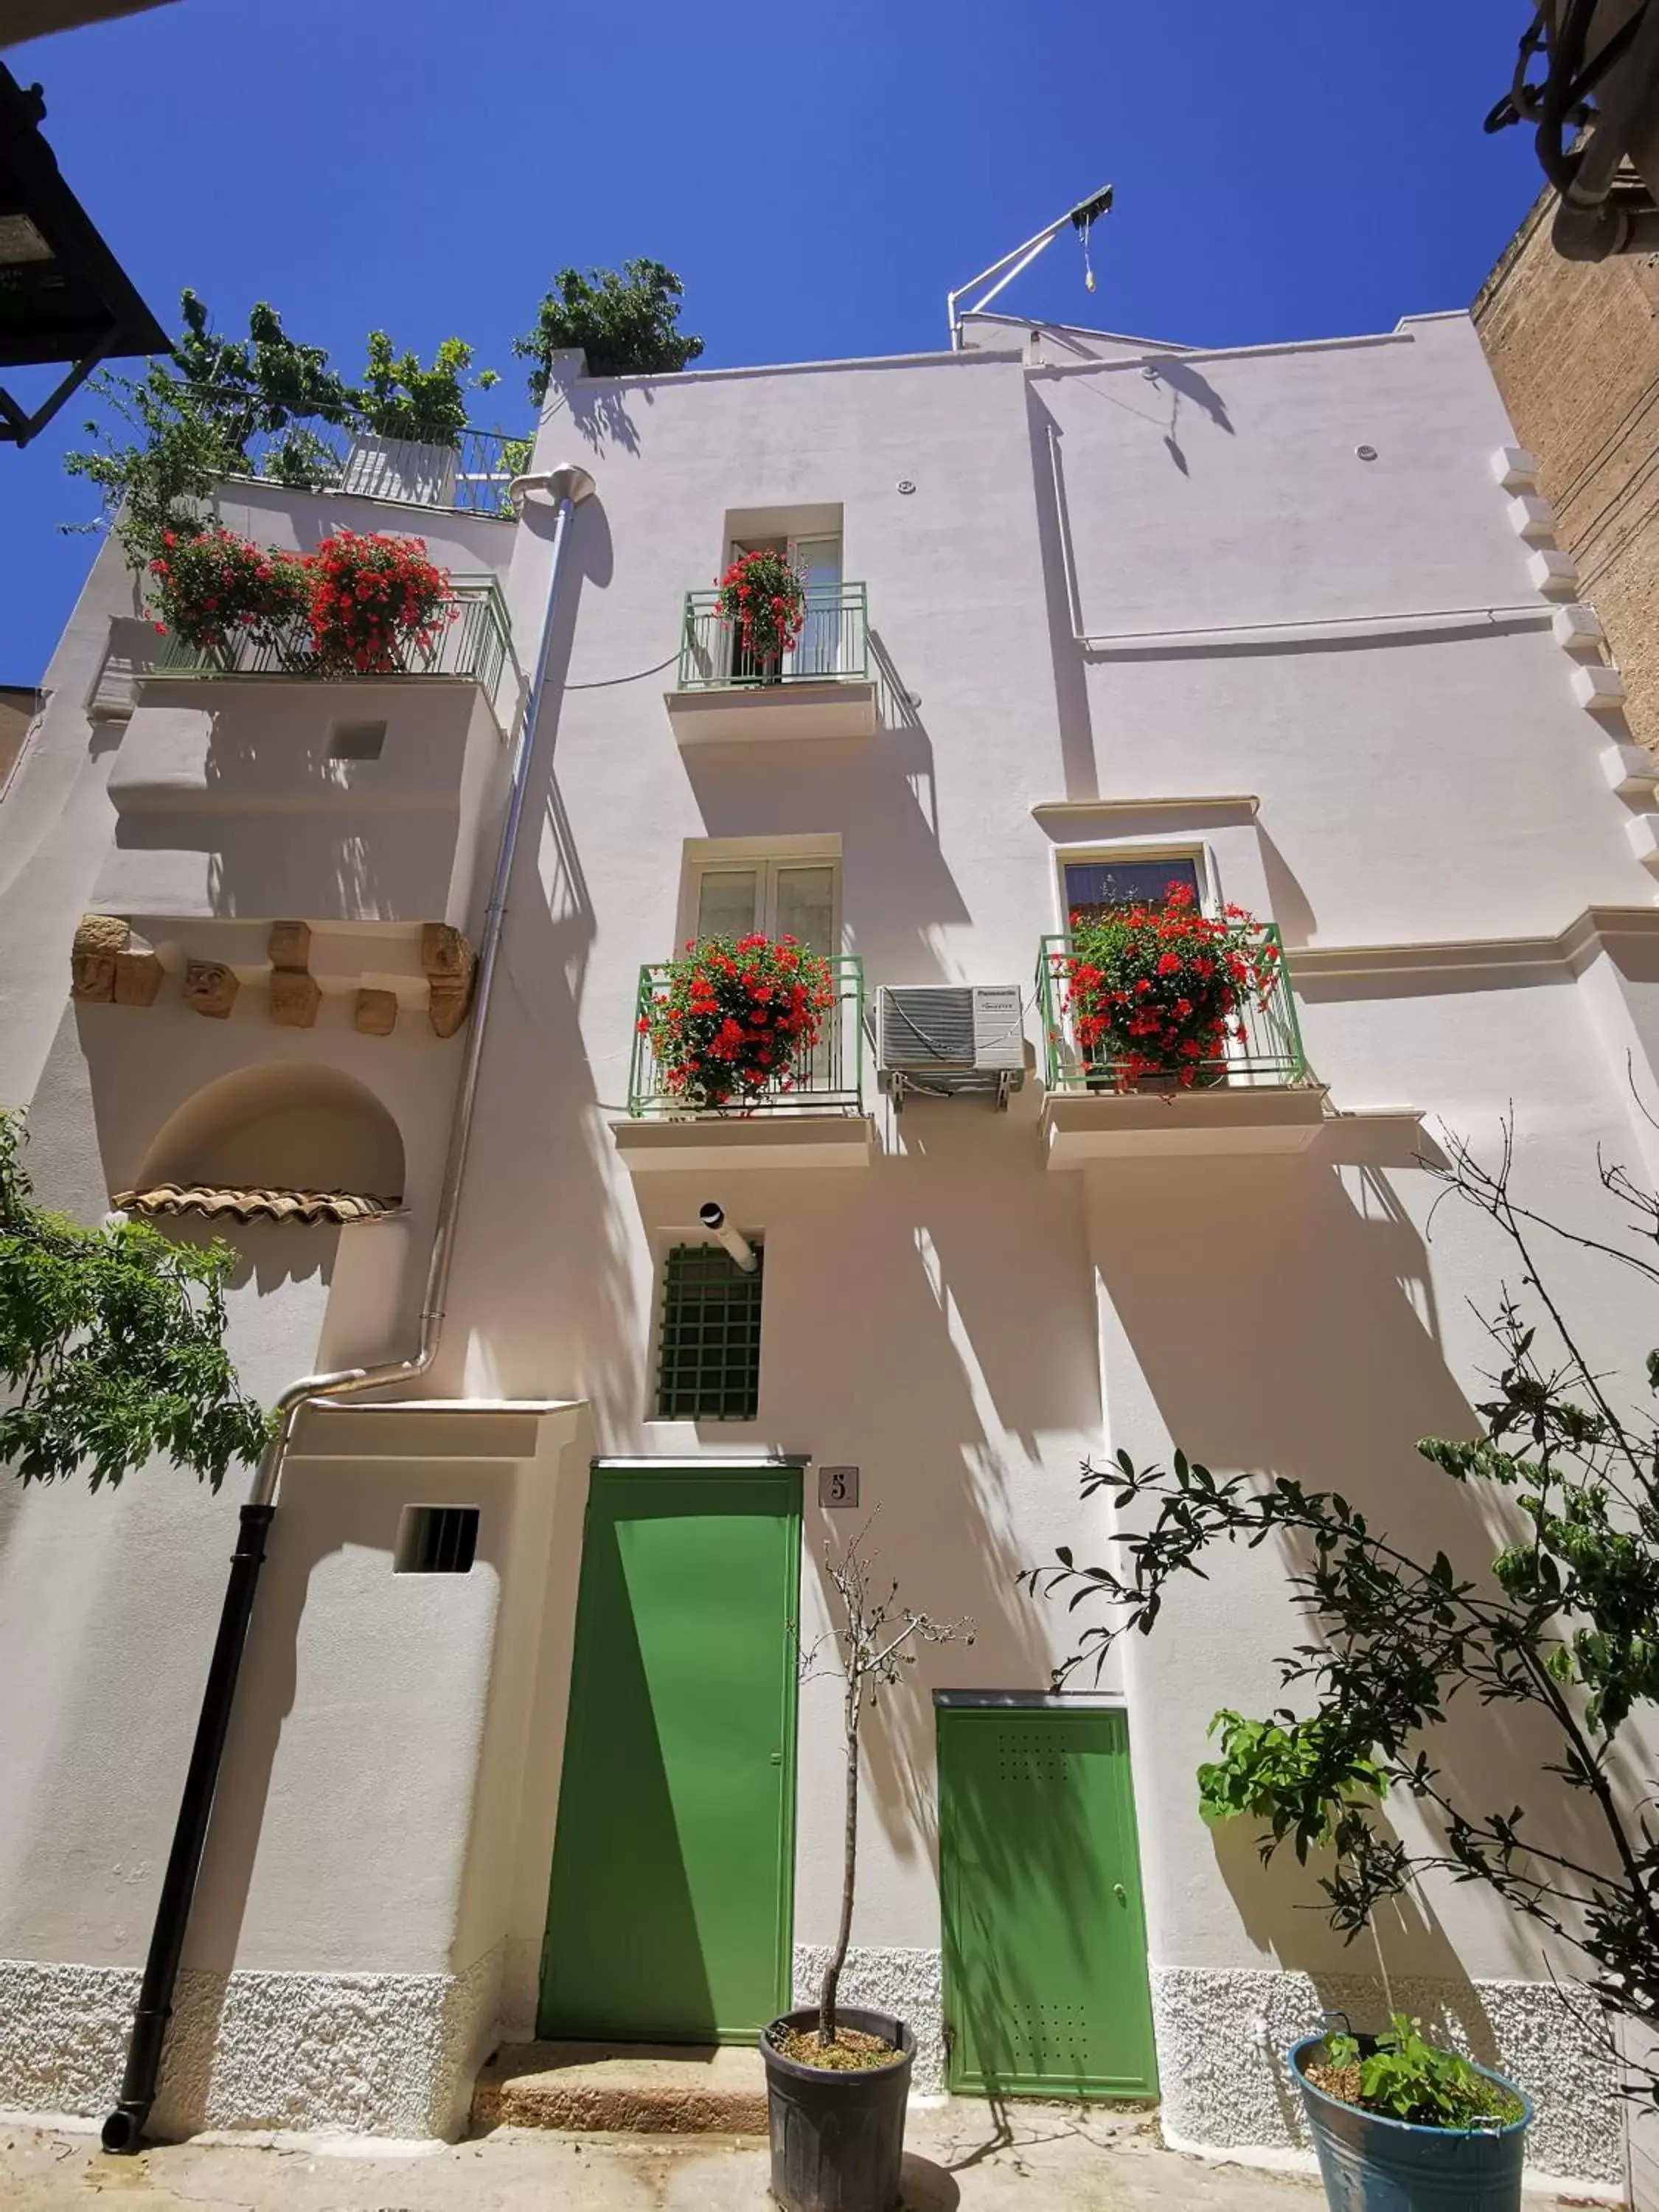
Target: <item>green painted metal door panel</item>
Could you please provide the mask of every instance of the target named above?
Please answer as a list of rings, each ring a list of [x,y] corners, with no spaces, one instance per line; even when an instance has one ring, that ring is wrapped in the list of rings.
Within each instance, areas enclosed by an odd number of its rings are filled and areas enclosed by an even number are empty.
[[[800,1477],[795,1469],[704,1472],[595,1470],[586,1521],[569,1707],[542,1974],[538,2031],[544,2037],[684,2041],[750,2038],[788,2002],[794,1789],[794,1620],[799,1586]]]
[[[945,1990],[951,2088],[983,2094],[1121,2097],[1154,2094],[1156,2073],[1126,1717],[1119,1711],[941,1706],[938,1717]]]

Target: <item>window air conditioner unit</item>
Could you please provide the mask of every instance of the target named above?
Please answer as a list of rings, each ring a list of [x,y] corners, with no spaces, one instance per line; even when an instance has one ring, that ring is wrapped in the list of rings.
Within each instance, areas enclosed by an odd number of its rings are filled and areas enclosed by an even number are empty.
[[[976,1095],[993,1097],[999,1109],[1006,1107],[1009,1093],[1022,1085],[1025,1070],[1023,995],[1018,987],[969,986],[885,987],[876,992],[876,1019],[879,1084],[901,1110],[908,1093],[933,1097]]]

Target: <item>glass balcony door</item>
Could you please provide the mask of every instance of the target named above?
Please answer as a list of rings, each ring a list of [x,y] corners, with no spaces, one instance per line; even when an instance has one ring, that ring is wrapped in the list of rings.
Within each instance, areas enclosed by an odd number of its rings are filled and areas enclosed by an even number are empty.
[[[733,542],[730,555],[733,561],[750,552],[764,551],[783,555],[804,581],[806,603],[803,628],[794,646],[778,660],[749,652],[735,631],[729,634],[727,672],[733,681],[753,683],[839,676],[848,658],[843,635],[842,539],[837,536],[801,538],[769,538]]]
[[[839,949],[838,870],[835,863],[763,862],[746,869],[708,868],[702,873],[698,887],[696,933],[699,940],[717,935],[738,938],[758,930],[775,941],[787,936],[824,957],[832,957]],[[799,1076],[819,1089],[832,1085],[838,1054],[833,1025],[839,1020],[839,1007],[826,1016],[823,1034]]]
[[[790,935],[811,950],[828,957],[837,951],[836,869],[834,863],[764,862],[744,869],[708,868],[699,877],[696,932],[699,940],[715,936],[739,937],[757,931],[774,939]]]
[[[784,659],[785,673],[799,679],[836,677],[843,672],[842,549],[839,536],[792,540],[788,550],[792,565],[802,578],[805,591],[805,616],[798,643]]]

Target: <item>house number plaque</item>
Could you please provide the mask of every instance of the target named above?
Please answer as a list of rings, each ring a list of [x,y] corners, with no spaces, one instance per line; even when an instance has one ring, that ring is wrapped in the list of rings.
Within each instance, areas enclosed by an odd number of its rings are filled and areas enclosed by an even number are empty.
[[[857,1466],[824,1466],[818,1468],[818,1501],[821,1507],[832,1508],[844,1507],[855,1508],[859,1505],[860,1468]]]

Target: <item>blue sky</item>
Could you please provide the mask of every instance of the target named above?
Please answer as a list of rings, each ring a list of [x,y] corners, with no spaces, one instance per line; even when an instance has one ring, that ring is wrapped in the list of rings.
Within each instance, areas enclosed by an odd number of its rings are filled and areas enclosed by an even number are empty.
[[[1431,15],[1291,0],[1263,11],[1219,0],[1144,9],[1112,0],[840,0],[833,6],[722,9],[664,0],[575,8],[564,0],[284,0],[280,9],[182,0],[149,13],[13,49],[4,58],[20,80],[45,85],[48,134],[66,176],[169,330],[181,287],[192,284],[229,328],[262,296],[355,374],[371,326],[423,350],[458,333],[505,378],[477,416],[516,429],[529,418],[521,371],[508,353],[553,268],[652,255],[680,272],[708,366],[904,352],[943,344],[945,293],[1109,179],[1118,206],[1095,234],[1096,295],[1085,295],[1077,242],[1066,234],[998,305],[1146,335],[1218,345],[1387,329],[1403,313],[1466,306],[1536,191],[1540,178],[1521,132],[1485,139],[1480,118],[1507,84],[1526,0],[1462,0]],[[96,507],[59,465],[87,410],[76,405],[24,453],[0,448],[0,682],[35,682],[72,605],[92,547],[58,529]],[[1432,26],[1420,53],[1404,26]]]

